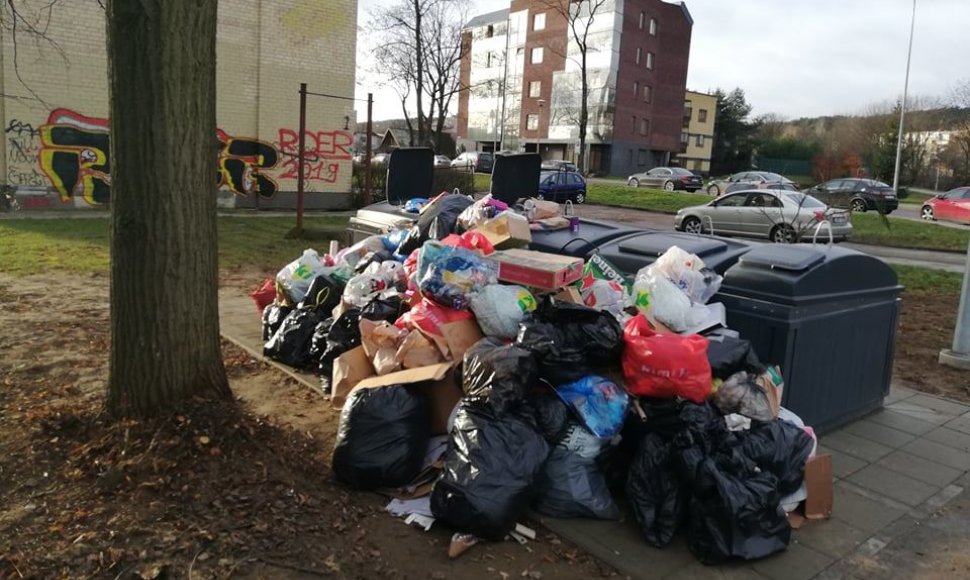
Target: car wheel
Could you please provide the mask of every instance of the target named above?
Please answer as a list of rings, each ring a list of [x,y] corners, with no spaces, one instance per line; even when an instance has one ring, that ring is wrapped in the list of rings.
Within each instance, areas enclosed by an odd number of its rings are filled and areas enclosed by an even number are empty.
[[[790,225],[783,224],[775,227],[771,232],[770,237],[772,242],[780,244],[791,244],[795,242],[796,238],[795,230]]]
[[[581,204],[585,203],[586,199],[586,193],[584,192],[578,192],[575,197],[575,203],[580,204]]]
[[[694,234],[703,234],[703,226],[700,220],[696,217],[691,216],[684,219],[682,223],[682,227],[684,232]]]
[[[868,209],[865,201],[860,199],[856,199],[852,201],[850,206],[852,211],[861,213],[865,213]]]
[[[666,191],[674,191],[675,189],[675,185],[673,181],[668,181],[664,183],[663,188]]]
[[[715,197],[720,195],[720,190],[718,186],[716,185],[711,185],[707,190],[708,194]]]
[[[638,179],[634,178],[632,178],[628,181],[628,185],[634,187],[639,187],[639,183]]]
[[[934,221],[935,218],[932,206],[924,205],[921,209],[920,217],[924,220],[930,221]]]

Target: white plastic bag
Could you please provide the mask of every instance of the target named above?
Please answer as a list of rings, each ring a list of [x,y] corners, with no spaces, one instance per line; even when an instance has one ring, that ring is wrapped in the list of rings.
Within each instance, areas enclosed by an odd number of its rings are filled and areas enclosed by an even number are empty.
[[[483,332],[487,336],[503,338],[515,338],[518,333],[520,321],[524,318],[526,314],[535,310],[537,304],[535,298],[527,289],[521,286],[492,284],[484,287],[481,291],[472,294],[470,300],[470,307],[476,318]]]
[[[723,278],[707,267],[699,257],[673,245],[649,267],[662,274],[677,287],[681,289],[693,303],[704,304],[719,290]]]
[[[663,275],[655,271],[649,266],[640,270],[634,282],[633,294],[635,306],[646,314],[652,314],[653,318],[675,332],[683,332],[693,325],[690,298]]]
[[[598,310],[607,311],[620,321],[624,316],[624,310],[628,298],[624,287],[618,282],[613,280],[597,279],[581,293],[585,305]]]
[[[335,265],[347,265],[354,268],[363,257],[372,252],[379,252],[385,250],[384,240],[384,236],[378,235],[372,235],[351,246],[340,251],[334,257]]]
[[[462,211],[457,218],[457,223],[465,230],[469,230],[480,224],[489,218],[487,207],[492,198],[490,192]]]
[[[277,272],[276,279],[279,285],[286,293],[290,301],[295,304],[303,299],[313,280],[319,275],[325,273],[326,269],[318,253],[313,249],[305,249],[301,256]]]

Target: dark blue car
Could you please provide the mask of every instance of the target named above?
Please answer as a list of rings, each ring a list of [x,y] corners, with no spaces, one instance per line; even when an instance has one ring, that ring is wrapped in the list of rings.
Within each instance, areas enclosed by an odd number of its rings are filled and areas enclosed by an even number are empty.
[[[569,200],[577,204],[585,203],[587,193],[585,180],[579,173],[563,171],[544,171],[540,173],[539,189],[536,198],[562,203]]]

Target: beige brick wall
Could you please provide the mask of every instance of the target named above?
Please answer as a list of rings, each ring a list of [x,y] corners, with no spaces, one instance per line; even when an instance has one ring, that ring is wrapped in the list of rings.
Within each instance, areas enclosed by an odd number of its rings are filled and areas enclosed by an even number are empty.
[[[285,192],[296,191],[300,82],[307,82],[309,92],[354,96],[357,0],[220,0],[217,51],[217,122],[225,148],[220,159],[221,189],[242,196],[262,191],[266,199],[287,199]],[[0,28],[0,125],[4,130],[0,153],[0,183],[26,190],[54,189],[71,205],[97,202],[98,181],[108,182],[107,151],[99,147],[107,131],[108,100],[104,13],[96,0],[75,0],[56,4],[48,17],[49,0],[25,0],[23,13],[35,23],[46,26],[50,43],[19,31],[15,48],[10,27]],[[355,102],[310,96],[307,105],[306,144],[309,159],[304,168],[307,192],[350,192],[351,183],[350,145],[355,121]],[[60,133],[50,131],[55,124],[71,130]],[[79,134],[83,143],[63,142]]]

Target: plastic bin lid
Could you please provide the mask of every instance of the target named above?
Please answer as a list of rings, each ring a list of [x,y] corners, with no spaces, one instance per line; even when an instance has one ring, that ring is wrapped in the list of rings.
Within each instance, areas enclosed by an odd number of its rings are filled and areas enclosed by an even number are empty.
[[[654,257],[658,257],[665,253],[670,247],[677,246],[686,251],[695,254],[703,260],[727,250],[728,244],[724,241],[715,238],[674,233],[649,232],[644,235],[630,237],[619,242],[618,247],[621,252],[636,254]]]
[[[739,262],[725,272],[721,293],[755,298],[772,302],[794,304],[817,301],[833,301],[874,291],[901,291],[895,271],[881,260],[858,251],[834,246],[817,248],[801,246],[765,245],[753,249],[740,258]]]
[[[637,231],[629,226],[622,224],[580,218],[579,232],[571,232],[568,228],[555,230],[533,230],[530,247],[535,250],[586,258],[589,253],[594,252],[601,246],[617,238],[629,235]]]

